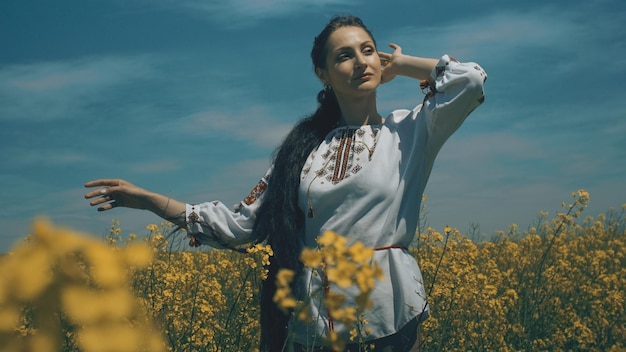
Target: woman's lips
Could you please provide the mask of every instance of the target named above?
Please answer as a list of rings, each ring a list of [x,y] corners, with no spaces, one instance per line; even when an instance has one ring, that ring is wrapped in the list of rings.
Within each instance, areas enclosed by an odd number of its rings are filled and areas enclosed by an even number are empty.
[[[370,73],[365,73],[361,75],[354,79],[357,80],[368,80],[374,75]]]

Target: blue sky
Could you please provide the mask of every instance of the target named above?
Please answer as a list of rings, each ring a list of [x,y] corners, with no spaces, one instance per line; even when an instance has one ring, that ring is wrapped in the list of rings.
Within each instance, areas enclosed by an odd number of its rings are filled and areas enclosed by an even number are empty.
[[[475,111],[441,150],[426,190],[427,224],[440,230],[447,224],[464,232],[474,223],[487,235],[515,223],[525,230],[542,210],[554,215],[579,187],[590,191],[591,203],[585,214],[594,216],[626,202],[626,28],[626,5],[620,0],[562,1],[497,1],[493,0],[432,2],[410,0],[372,1],[342,0],[150,0],[70,1],[2,0],[0,8],[0,252],[28,233],[32,218],[43,215],[59,224],[100,236],[106,233],[112,219],[119,219],[124,232],[145,233],[145,226],[159,219],[146,211],[123,209],[98,214],[84,199],[84,182],[97,178],[124,178],[143,187],[191,203],[218,199],[232,205],[243,198],[266,170],[272,150],[296,120],[315,110],[315,96],[321,86],[314,75],[308,57],[313,38],[333,14],[348,12],[362,17],[377,39],[380,50],[386,50],[389,42],[399,43],[407,54],[437,58],[446,53],[460,60],[479,62],[489,74],[485,104]],[[383,115],[396,108],[411,108],[423,99],[417,82],[400,77],[379,89],[379,110]]]

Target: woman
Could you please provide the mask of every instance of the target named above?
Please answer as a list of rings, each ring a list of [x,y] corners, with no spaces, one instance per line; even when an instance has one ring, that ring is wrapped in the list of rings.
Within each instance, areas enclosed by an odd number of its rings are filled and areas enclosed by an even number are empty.
[[[382,351],[410,351],[418,345],[418,325],[429,313],[419,267],[406,248],[412,240],[418,225],[421,197],[438,151],[446,140],[484,99],[483,86],[487,74],[475,63],[460,63],[444,54],[440,60],[404,55],[399,45],[391,44],[392,53],[378,52],[372,35],[359,18],[351,16],[334,17],[315,39],[311,55],[316,74],[325,87],[318,95],[319,106],[315,113],[297,123],[274,154],[271,168],[249,195],[233,210],[217,201],[195,205],[186,204],[140,188],[122,180],[98,180],[89,182],[84,186],[98,188],[85,195],[102,211],[121,206],[148,210],[186,229],[194,246],[202,244],[226,248],[256,241],[267,241],[274,249],[269,277],[262,286],[261,343],[263,350],[278,351],[284,349],[288,330],[291,334],[297,351],[319,345],[331,328],[347,341],[349,328],[331,320],[322,304],[311,304],[311,321],[306,323],[283,315],[272,302],[275,286],[275,275],[280,268],[290,268],[298,273],[292,290],[301,300],[324,285],[321,278],[302,266],[298,258],[303,247],[316,247],[315,239],[325,230],[331,230],[375,249],[374,258],[383,271],[384,279],[378,282],[371,295],[373,306],[364,313],[370,329],[366,339]],[[377,112],[376,91],[379,85],[393,80],[397,75],[420,79],[422,88],[429,90],[421,104],[411,110],[396,110],[384,118]]]

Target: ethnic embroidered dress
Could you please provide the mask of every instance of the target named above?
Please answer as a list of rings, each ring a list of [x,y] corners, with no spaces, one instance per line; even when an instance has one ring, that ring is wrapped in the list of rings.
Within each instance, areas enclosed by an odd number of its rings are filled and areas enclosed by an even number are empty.
[[[417,230],[422,196],[436,156],[443,144],[473,110],[484,101],[483,85],[487,76],[483,69],[475,63],[460,63],[444,54],[431,74],[431,91],[420,105],[411,110],[396,109],[386,117],[384,123],[379,125],[345,126],[335,128],[310,155],[302,170],[298,203],[305,216],[305,224],[299,236],[305,247],[317,247],[315,239],[327,230],[331,230],[353,241],[361,241],[366,246],[378,249],[374,253],[374,259],[382,270],[384,278],[378,281],[370,297],[374,305],[365,311],[368,333],[364,339],[371,340],[394,334],[413,318],[426,318],[429,312],[421,272],[415,260],[407,250]],[[241,244],[255,240],[252,231],[256,211],[263,200],[263,192],[271,177],[270,170],[249,196],[236,209],[230,209],[218,201],[187,206],[188,231],[203,243],[218,247]],[[294,291],[298,299],[311,298],[311,322],[293,321],[294,341],[309,346],[319,344],[332,328],[346,342],[351,328],[330,320],[319,293],[324,286],[323,277],[306,268]],[[358,293],[356,287],[347,289],[331,286],[330,290],[346,294],[348,306],[356,306],[354,299]]]

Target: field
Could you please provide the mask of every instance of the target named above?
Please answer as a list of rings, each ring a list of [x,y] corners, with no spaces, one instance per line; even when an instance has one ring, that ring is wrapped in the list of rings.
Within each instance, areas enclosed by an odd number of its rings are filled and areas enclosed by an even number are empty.
[[[31,236],[0,260],[0,351],[254,351],[258,346],[258,288],[265,275],[271,248],[259,245],[244,254],[210,249],[192,250],[184,246],[182,235],[168,238],[170,223],[147,225],[145,235],[123,234],[119,223],[113,222],[107,238],[99,239],[41,221],[36,222]],[[423,325],[423,351],[622,351],[626,349],[626,205],[594,217],[580,214],[589,199],[586,191],[573,192],[573,201],[553,216],[543,213],[524,231],[513,225],[488,240],[447,227],[441,231],[427,227],[416,235],[412,252],[422,269],[432,315]],[[362,285],[366,269],[356,258],[366,256],[368,250],[345,247],[343,253],[323,251],[331,246],[321,246],[324,255],[344,255],[355,270],[343,277],[335,276],[333,280],[353,280],[349,284]],[[301,303],[290,300],[288,291],[281,291],[283,295],[276,301],[286,309],[298,309]],[[359,328],[367,328],[367,323],[358,319],[358,309],[342,307],[348,314]],[[366,271],[373,278],[376,271]],[[354,340],[359,342],[358,328]],[[371,347],[363,343],[362,351]]]

